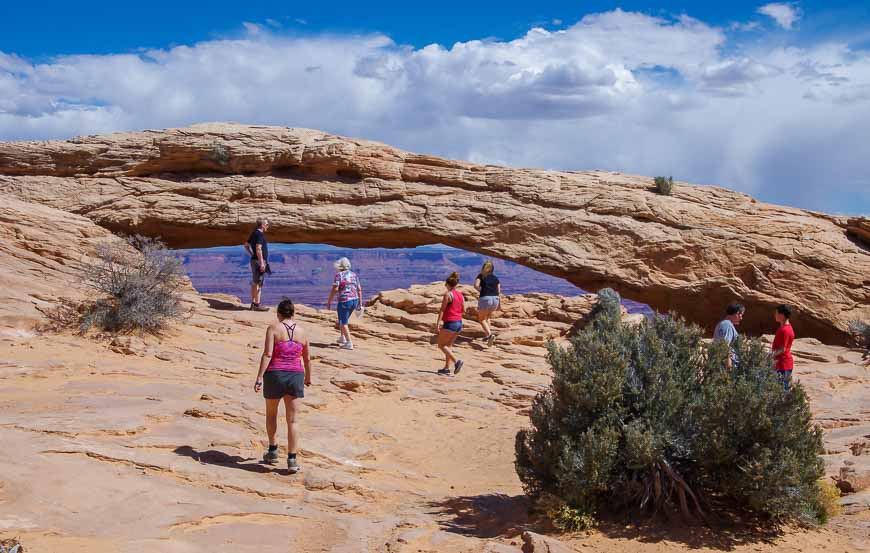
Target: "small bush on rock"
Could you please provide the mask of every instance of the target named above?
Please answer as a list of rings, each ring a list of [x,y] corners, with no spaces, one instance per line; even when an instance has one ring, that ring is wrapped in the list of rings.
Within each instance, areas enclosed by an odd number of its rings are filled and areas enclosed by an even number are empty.
[[[849,323],[849,330],[858,346],[864,348],[865,352],[864,357],[870,357],[870,322],[857,320]]]
[[[674,185],[673,178],[671,177],[666,178],[662,176],[658,176],[654,178],[654,182],[656,190],[659,194],[670,196],[672,193]]]
[[[554,374],[550,388],[535,399],[530,413],[531,427],[516,434],[516,470],[529,495],[553,494],[581,513],[600,512],[604,509],[677,510],[687,515],[702,514],[729,505],[743,508],[781,520],[792,519],[811,525],[826,519],[818,481],[823,472],[821,430],[812,425],[807,397],[799,383],[786,392],[774,373],[767,347],[757,340],[739,340],[740,366],[732,371],[727,369],[728,347],[719,342],[704,344],[701,330],[676,316],[658,317],[633,326],[622,325],[617,311],[602,307],[595,319],[573,338],[567,350],[550,343],[548,358]]]
[[[164,328],[167,322],[181,315],[180,292],[184,277],[184,273],[180,259],[166,249],[159,240],[135,236],[127,239],[131,249],[117,243],[101,244],[97,250],[97,261],[84,269],[83,280],[86,286],[94,290],[101,296],[84,308],[79,328],[82,334],[94,326],[113,332],[137,330],[151,332],[156,332]]]

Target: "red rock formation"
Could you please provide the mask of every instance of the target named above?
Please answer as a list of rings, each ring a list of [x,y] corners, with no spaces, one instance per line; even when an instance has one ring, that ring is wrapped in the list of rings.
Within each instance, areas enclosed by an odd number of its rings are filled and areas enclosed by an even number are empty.
[[[739,299],[749,307],[742,329],[750,333],[773,330],[771,308],[782,301],[795,305],[798,314],[793,322],[799,334],[839,344],[846,340],[849,320],[870,317],[870,256],[867,218],[843,217],[762,203],[744,194],[715,187],[677,183],[673,196],[656,195],[649,178],[598,171],[566,172],[484,166],[409,153],[382,144],[340,137],[312,130],[218,124],[206,124],[184,129],[85,137],[64,142],[0,143],[0,193],[83,215],[111,230],[162,236],[170,245],[187,248],[242,243],[258,214],[271,217],[273,241],[326,243],[359,247],[406,247],[436,242],[516,261],[593,291],[608,285],[661,311],[674,311],[711,328],[728,302]]]

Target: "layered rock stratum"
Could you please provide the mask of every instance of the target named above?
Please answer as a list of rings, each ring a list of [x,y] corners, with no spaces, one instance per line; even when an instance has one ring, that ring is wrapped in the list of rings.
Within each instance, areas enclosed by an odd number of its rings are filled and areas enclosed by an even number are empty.
[[[674,311],[709,328],[717,321],[725,304],[738,299],[748,306],[743,329],[754,334],[771,331],[771,309],[782,301],[796,306],[795,325],[803,336],[813,336],[827,343],[846,343],[849,321],[870,318],[870,223],[867,218],[838,216],[763,203],[743,194],[716,187],[677,183],[672,197],[656,194],[651,178],[601,171],[555,171],[485,166],[410,153],[378,143],[336,136],[315,130],[209,123],[189,128],[83,137],[64,142],[0,143],[0,194],[82,215],[108,230],[160,236],[174,247],[199,247],[243,243],[256,216],[269,216],[273,241],[326,243],[358,247],[401,247],[440,243],[515,261],[594,291],[607,285],[662,312]]]
[[[434,322],[440,284],[383,292],[370,302],[365,317],[354,325],[356,350],[346,352],[335,347],[334,313],[299,306],[299,320],[312,337],[313,379],[300,414],[302,473],[295,475],[257,463],[265,444],[263,401],[252,389],[266,325],[274,314],[249,312],[234,297],[185,294],[186,318],[161,337],[81,337],[71,333],[27,330],[15,318],[30,320],[36,328],[50,326],[53,307],[86,294],[76,283],[81,264],[93,259],[96,244],[119,239],[81,215],[7,198],[0,206],[0,279],[3,283],[0,338],[0,540],[17,538],[29,552],[252,552],[307,551],[418,553],[517,553],[521,551],[603,551],[619,553],[676,553],[684,551],[867,551],[870,520],[870,375],[860,352],[801,338],[794,344],[797,377],[810,393],[815,418],[825,429],[827,477],[844,488],[844,513],[823,530],[711,527],[679,521],[672,526],[605,524],[588,535],[559,535],[528,514],[528,505],[512,465],[515,432],[527,424],[530,401],[551,379],[542,348],[547,338],[559,340],[584,317],[595,299],[537,294],[509,296],[493,322],[500,336],[492,347],[482,345],[469,289],[466,327],[455,351],[467,362],[460,376],[445,378],[434,373],[441,365],[427,326]],[[283,450],[286,429],[278,427]]]

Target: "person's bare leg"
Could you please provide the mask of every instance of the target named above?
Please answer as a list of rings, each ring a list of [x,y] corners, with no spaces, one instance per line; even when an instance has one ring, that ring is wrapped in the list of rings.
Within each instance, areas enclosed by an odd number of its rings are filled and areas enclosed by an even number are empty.
[[[486,312],[478,315],[478,319],[487,337],[491,334],[491,329],[489,321],[490,312]]]
[[[280,401],[277,399],[266,399],[266,428],[270,447],[277,445],[276,437],[277,431],[277,417]]]
[[[351,337],[349,329],[349,325],[345,324],[346,325],[340,325],[341,334],[347,341],[351,341]]]
[[[258,299],[259,294],[258,290],[258,286],[257,284],[252,282],[250,290],[251,303],[258,303]]]
[[[260,284],[255,284],[254,287],[255,291],[254,295],[256,299],[255,303],[259,305],[260,303],[261,297],[262,285]]]
[[[296,426],[296,419],[298,398],[289,395],[284,397],[286,419],[288,430],[288,454],[297,454],[298,438]]]
[[[458,333],[443,330],[439,333],[438,340],[438,346],[445,356],[445,363],[444,368],[449,368],[451,362],[455,365],[456,359],[450,348]]]

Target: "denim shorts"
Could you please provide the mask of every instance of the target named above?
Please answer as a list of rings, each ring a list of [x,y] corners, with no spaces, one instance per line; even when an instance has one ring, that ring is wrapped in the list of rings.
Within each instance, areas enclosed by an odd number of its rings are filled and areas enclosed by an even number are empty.
[[[461,331],[463,327],[463,324],[461,320],[456,321],[444,321],[442,327],[443,329],[448,331],[457,333]]]
[[[337,303],[337,309],[339,324],[344,325],[348,325],[351,314],[359,307],[359,298]]]
[[[495,310],[499,305],[499,296],[480,296],[478,303],[478,312],[489,312]]]
[[[792,370],[777,370],[777,375],[785,390],[789,391],[792,378]]]

